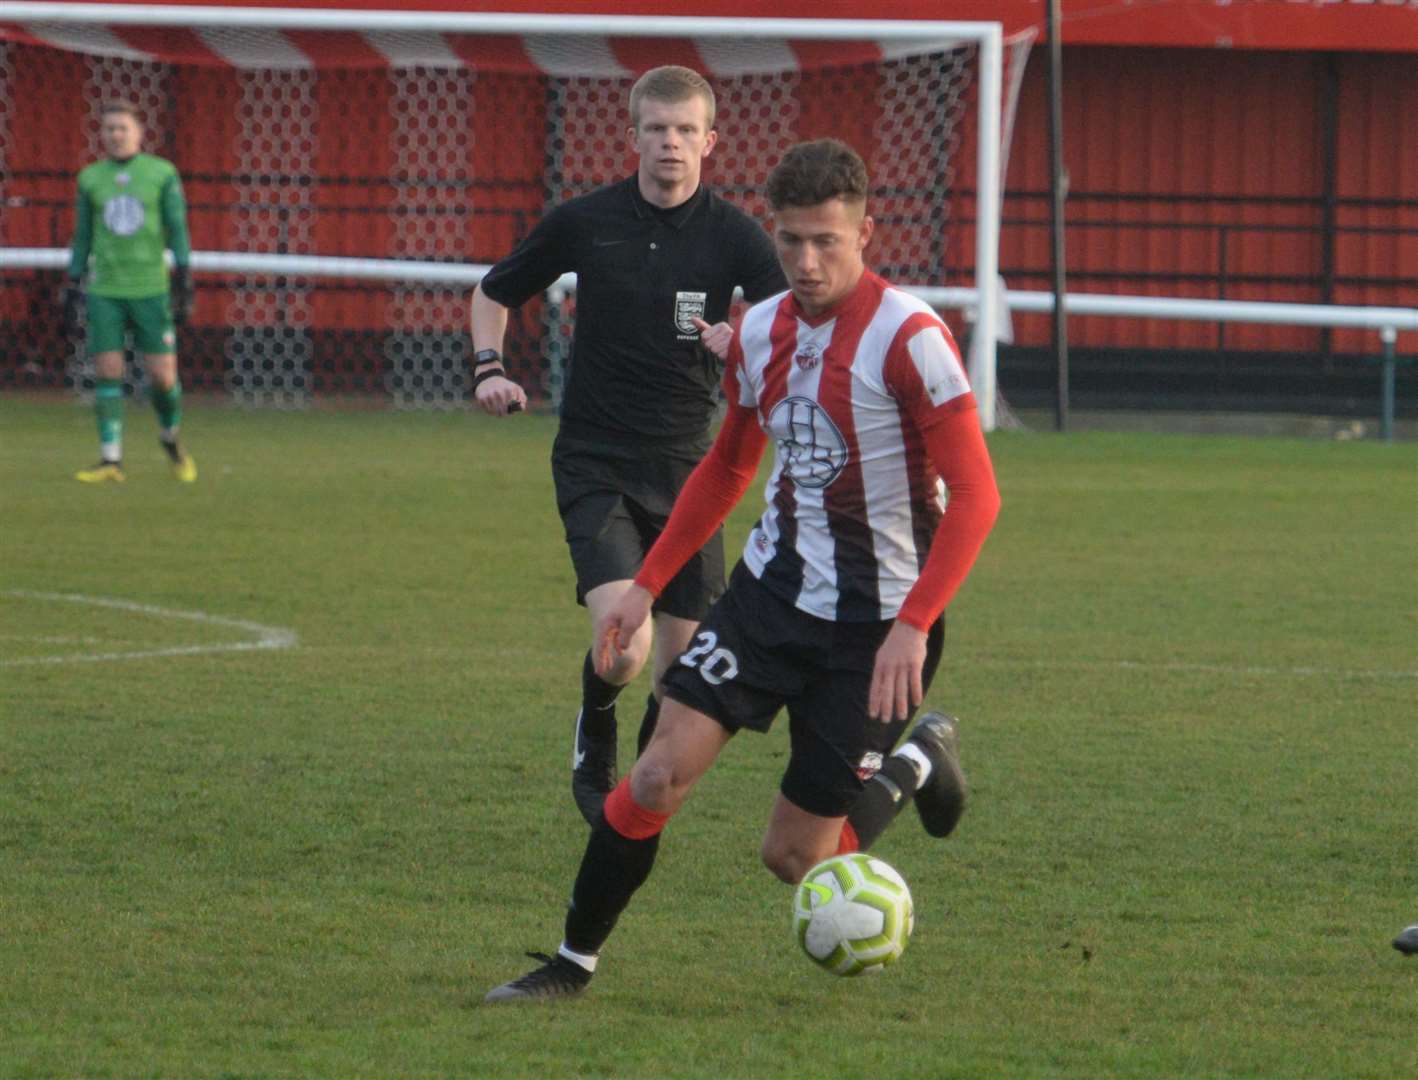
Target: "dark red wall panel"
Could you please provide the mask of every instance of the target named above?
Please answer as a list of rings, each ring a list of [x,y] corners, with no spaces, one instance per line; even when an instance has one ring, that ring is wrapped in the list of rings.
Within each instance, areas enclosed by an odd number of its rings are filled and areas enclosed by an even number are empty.
[[[1325,96],[1333,85],[1338,148],[1334,186],[1333,301],[1418,308],[1418,54],[1238,51],[1081,45],[1065,47],[1064,154],[1070,180],[1067,241],[1070,289],[1083,292],[1318,302],[1324,297]],[[317,212],[308,248],[322,254],[395,255],[396,184],[388,80],[355,70],[322,75],[317,109],[353,110],[365,126],[316,124],[312,138],[308,202]],[[73,171],[83,164],[87,107],[80,94],[54,94],[50,86],[84,86],[84,58],[55,50],[13,45],[11,96],[22,115],[43,111],[44,124],[11,123],[7,139],[4,241],[11,246],[64,245],[72,223]],[[546,141],[545,96],[535,81],[487,71],[478,75],[480,103],[472,115],[470,215],[446,217],[471,261],[492,261],[522,235],[542,206],[540,172]],[[174,68],[171,154],[188,187],[194,247],[274,250],[269,243],[238,244],[228,211],[250,191],[251,148],[241,145],[240,73],[217,65]],[[1037,47],[1028,64],[1010,156],[1001,262],[1012,288],[1048,289],[1048,165],[1046,55]],[[1078,317],[1070,321],[1070,340],[1085,346],[1209,349],[1221,338],[1215,324]],[[1234,324],[1224,331],[1227,348],[1312,350],[1323,340],[1319,330]],[[317,327],[363,325],[375,314],[354,293],[333,291],[316,298],[311,317]],[[806,133],[830,116],[835,103],[827,76],[807,74],[801,98]],[[1018,315],[1016,340],[1041,346],[1051,339],[1047,317]],[[1338,351],[1374,352],[1375,334],[1348,330],[1332,335]],[[969,265],[971,229],[951,234],[961,251],[948,261]],[[967,189],[950,210],[963,223],[974,211]],[[972,187],[973,165],[967,151],[958,165],[964,188]],[[861,117],[863,149],[874,137],[874,117]],[[1417,334],[1399,340],[1404,352],[1418,352]],[[273,209],[269,233],[282,232]]]
[[[1318,303],[1323,301],[1325,158],[1324,101],[1333,62],[1338,142],[1335,219],[1338,231],[1333,250],[1334,303],[1418,306],[1418,209],[1418,78],[1418,56],[1398,54],[1322,54],[1077,47],[1064,49],[1064,160],[1069,179],[1067,266],[1073,291]],[[1022,90],[1007,186],[1001,263],[1015,288],[1049,289],[1047,59],[1036,48]],[[1089,346],[1207,348],[1219,341],[1215,324],[1071,318],[1070,341]],[[1318,349],[1320,330],[1234,323],[1224,331],[1228,349]],[[1016,317],[1018,342],[1042,346],[1052,338],[1049,318]],[[1370,331],[1337,331],[1332,345],[1338,351],[1374,352],[1377,339]],[[1347,285],[1344,279],[1361,277],[1389,284]],[[1388,205],[1357,205],[1363,200],[1387,200]]]

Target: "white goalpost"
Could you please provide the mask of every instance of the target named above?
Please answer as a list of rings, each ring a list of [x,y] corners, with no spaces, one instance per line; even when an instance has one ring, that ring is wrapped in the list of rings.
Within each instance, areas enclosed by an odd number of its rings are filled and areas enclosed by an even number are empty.
[[[202,348],[209,374],[243,403],[299,408],[321,393],[384,391],[402,407],[460,407],[468,404],[466,297],[489,264],[507,251],[546,207],[627,175],[625,99],[635,76],[654,63],[684,63],[706,74],[718,95],[721,139],[705,168],[706,183],[762,218],[761,184],[783,150],[801,139],[835,135],[855,146],[868,162],[878,234],[868,261],[900,286],[969,296],[974,314],[969,366],[985,429],[996,426],[995,363],[1005,49],[998,23],[537,15],[124,4],[9,3],[0,41],[0,151],[0,266],[8,296],[0,322],[10,317],[25,271],[62,266],[73,171],[97,155],[96,110],[105,97],[133,99],[146,117],[150,150],[175,160],[187,190],[200,302],[184,355]],[[574,308],[574,294],[565,304],[546,302],[514,329],[523,374],[556,398],[555,374]],[[34,104],[60,124],[71,118],[87,135],[42,168],[21,128]]]

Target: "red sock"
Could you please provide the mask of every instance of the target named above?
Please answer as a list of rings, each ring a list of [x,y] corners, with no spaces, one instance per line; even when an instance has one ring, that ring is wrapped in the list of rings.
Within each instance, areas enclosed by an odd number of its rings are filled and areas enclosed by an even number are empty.
[[[629,776],[624,778],[607,797],[604,806],[604,815],[608,824],[623,837],[633,840],[642,840],[659,834],[671,815],[657,812],[642,807],[635,802],[630,792]]]
[[[835,854],[840,855],[859,851],[859,841],[855,830],[849,821],[844,821]]]

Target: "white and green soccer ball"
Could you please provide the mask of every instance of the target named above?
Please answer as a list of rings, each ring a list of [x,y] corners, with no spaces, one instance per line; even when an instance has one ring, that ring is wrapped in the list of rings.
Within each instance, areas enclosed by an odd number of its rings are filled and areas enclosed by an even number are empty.
[[[795,892],[793,925],[795,937],[808,957],[821,967],[837,975],[849,976],[878,971],[901,956],[914,926],[913,902],[908,886],[896,870],[884,862],[861,852],[834,856],[812,867]]]

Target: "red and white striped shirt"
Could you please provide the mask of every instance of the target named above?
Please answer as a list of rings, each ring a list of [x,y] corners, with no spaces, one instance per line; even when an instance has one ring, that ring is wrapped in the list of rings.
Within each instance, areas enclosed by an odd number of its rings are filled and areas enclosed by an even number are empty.
[[[748,538],[743,555],[747,567],[771,590],[816,617],[844,621],[872,621],[894,618],[917,580],[947,500],[944,486],[927,458],[918,430],[931,410],[970,394],[968,380],[949,332],[929,306],[867,271],[851,294],[817,321],[806,316],[790,293],[753,307],[745,316],[726,377],[726,389],[741,406],[756,408],[761,425],[776,445],[776,462],[765,489],[767,508]]]
[[[748,309],[731,345],[723,384],[730,409],[714,447],[686,484],[664,533],[635,579],[656,595],[727,514],[749,485],[767,439],[775,443],[776,460],[765,489],[767,508],[745,543],[744,563],[767,588],[811,615],[844,623],[899,618],[926,630],[962,583],[995,519],[1000,501],[960,354],[948,330],[931,308],[867,270],[849,296],[817,318],[808,316],[789,291]]]

